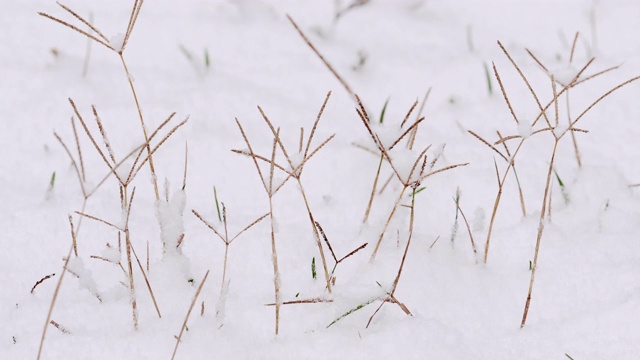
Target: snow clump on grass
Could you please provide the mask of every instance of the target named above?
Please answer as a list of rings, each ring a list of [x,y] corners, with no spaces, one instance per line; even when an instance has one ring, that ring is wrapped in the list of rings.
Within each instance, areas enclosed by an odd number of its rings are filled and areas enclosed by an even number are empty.
[[[422,163],[422,161],[418,161],[416,166],[416,161],[420,153],[403,147],[394,150],[392,156],[393,166],[400,176],[403,182],[410,183],[419,180]]]
[[[67,267],[67,270],[74,275],[79,279],[79,288],[87,290],[93,295],[100,299],[101,299],[96,282],[93,278],[91,271],[85,268],[84,264],[81,258],[77,257],[74,257],[69,260]]]
[[[125,34],[119,33],[110,38],[110,44],[114,49],[117,53],[121,51],[124,44],[125,38]]]
[[[556,69],[552,73],[556,81],[565,86],[571,83],[574,79],[578,73],[578,70],[570,64],[563,67]]]
[[[379,138],[381,143],[384,148],[388,150],[401,135],[402,135],[403,131],[399,126],[395,125],[388,125],[384,123],[379,123],[377,124],[371,124],[371,128],[374,134]]]
[[[531,123],[527,120],[523,119],[521,119],[518,124],[518,134],[524,139],[526,139],[530,137],[533,131],[532,132],[532,127]]]
[[[168,201],[158,201],[157,214],[161,229],[161,235],[164,247],[165,254],[179,253],[178,242],[184,231],[184,220],[183,215],[186,204],[186,195],[184,191],[181,190],[174,193],[173,197]]]

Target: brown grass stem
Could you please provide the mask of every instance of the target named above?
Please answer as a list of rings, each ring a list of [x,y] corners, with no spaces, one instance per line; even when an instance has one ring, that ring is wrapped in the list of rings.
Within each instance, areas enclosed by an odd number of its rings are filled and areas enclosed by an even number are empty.
[[[425,94],[425,95],[422,101],[419,109],[416,115],[416,121],[421,117],[422,113],[427,102],[429,98],[432,88],[430,87]],[[409,136],[407,144],[407,148],[411,150],[412,150],[414,145],[417,134],[418,129],[418,125],[412,129],[412,130]]]
[[[310,40],[304,33],[293,19],[292,17],[287,14],[286,16],[291,23],[299,34],[311,49],[340,83],[351,97],[355,100],[355,93],[342,77],[338,73],[334,68],[317,49]]]
[[[377,313],[384,304],[392,299],[403,309],[407,315],[412,315],[406,306],[395,299],[395,294],[401,276],[403,271],[413,235],[415,214],[415,205],[416,191],[421,182],[417,181],[412,185],[413,195],[411,198],[410,213],[409,234],[398,271],[393,283],[391,291],[388,293],[387,297],[380,305],[368,320],[366,327],[368,328]],[[422,167],[421,174],[424,170],[424,166]]]
[[[223,222],[225,230],[224,236],[210,223],[201,216],[196,210],[192,209],[192,213],[221,239],[225,246],[225,250],[223,264],[223,269],[220,294],[223,296],[225,287],[226,279],[227,268],[229,248],[232,242],[237,238],[243,233],[267,217],[270,213],[267,213],[258,218],[245,227],[234,236],[230,238],[227,229],[227,223],[226,208],[223,202],[222,204],[223,210]]]
[[[67,270],[68,264],[70,260],[73,249],[73,245],[76,241],[75,240],[76,234],[75,236],[74,227],[72,222],[72,218],[69,214],[69,221],[72,239],[72,243],[69,250],[64,263],[62,271],[52,297],[41,337],[37,356],[37,360],[41,358],[43,348],[47,330],[50,322],[53,311],[62,283],[65,274]]]
[[[475,255],[477,255],[477,250],[475,244],[470,226],[464,213],[461,207],[460,206],[459,201],[456,201],[456,199],[453,199],[457,209],[460,213],[466,226],[470,239],[470,240],[474,254]]]
[[[289,301],[282,302],[281,305],[287,305],[306,304],[327,303],[332,303],[334,299],[313,298],[311,299],[305,299]],[[267,303],[269,304],[265,304],[265,306],[274,306],[277,304],[275,303]]]
[[[493,226],[494,226],[498,208],[501,200],[503,188],[508,174],[512,167],[515,163],[515,159],[526,139],[520,137],[520,141],[512,155],[511,160],[508,164],[502,177],[498,177],[498,191],[495,199],[486,240],[484,252],[484,263],[487,264]],[[532,123],[532,127],[536,124],[541,117],[546,116],[546,112],[549,107],[554,104],[555,100],[571,87],[575,86],[582,73],[592,64],[594,59],[592,58],[581,68],[570,83],[566,85],[558,92],[556,96],[543,107],[541,107],[540,112]],[[506,101],[508,101],[508,96],[500,81],[499,83]],[[515,63],[504,47],[500,46],[513,64]],[[508,137],[500,139],[499,143],[504,142]],[[521,78],[526,79],[522,73]],[[510,109],[512,111],[511,106]]]
[[[45,281],[50,278],[56,275],[54,274],[56,273],[52,273],[45,276],[36,282],[29,293],[33,294],[37,286],[38,286]]]
[[[207,279],[210,270],[207,270],[196,291],[190,305],[180,330],[179,334],[176,338],[176,344],[172,356],[172,360],[175,359],[176,354],[180,343],[181,343],[181,339],[185,329],[186,329],[187,323],[194,306],[201,291]]]
[[[134,88],[132,77],[129,71],[123,55],[122,53],[118,53],[122,64],[133,96],[137,111],[140,121],[144,138],[146,144],[146,148],[148,156],[149,167],[151,174],[155,193],[156,201],[160,200],[159,188],[158,187],[157,178],[153,161],[152,152],[149,143],[149,137],[147,134],[147,130],[135,87]],[[127,39],[130,32],[128,29],[127,34]],[[136,0],[136,4],[139,2]],[[140,0],[140,5],[142,2]]]
[[[522,187],[518,176],[516,167],[515,166],[515,162],[512,157],[511,153],[508,146],[507,146],[506,142],[503,142],[503,147],[504,147],[507,154],[513,163],[513,171],[516,182],[518,188],[519,196],[523,217],[527,217],[527,213],[524,198]],[[500,132],[498,130],[497,132],[498,137],[501,141],[502,140],[502,136]]]
[[[315,154],[315,151],[310,154],[308,153],[309,147],[325,106],[331,93],[329,93],[325,99],[323,104],[314,123],[306,148],[305,153],[303,160],[300,164],[294,164],[289,154],[277,133],[275,128],[260,106],[257,107],[265,122],[274,136],[291,169],[293,170],[276,190],[277,192],[291,176],[296,180],[307,212],[321,260],[328,292],[332,293],[331,278],[328,268],[326,259],[314,217],[303,185],[301,179],[303,167],[306,162],[311,156]],[[335,134],[320,144],[322,146],[335,136]],[[272,171],[275,165],[275,158],[273,156],[271,165]]]
[[[548,201],[549,192],[556,152],[559,141],[559,139],[555,139],[548,170],[540,217],[539,222],[534,256],[531,270],[531,274],[528,292],[520,328],[524,327],[528,314],[530,305],[537,266],[540,246],[545,224],[546,208]]]
[[[158,315],[159,318],[162,318],[162,316],[153,291],[152,287],[145,271],[137,255],[133,246],[131,246],[131,249],[133,253],[137,263],[145,281],[148,290],[156,311]]]
[[[274,191],[273,184],[274,168],[276,153],[276,147],[279,140],[279,134],[280,130],[278,129],[274,137],[272,150],[270,171],[268,192],[270,225],[272,255],[272,259],[274,274],[275,311],[275,333],[277,337],[279,332],[281,299],[280,290],[280,276],[275,235],[275,219],[273,213],[273,199]]]

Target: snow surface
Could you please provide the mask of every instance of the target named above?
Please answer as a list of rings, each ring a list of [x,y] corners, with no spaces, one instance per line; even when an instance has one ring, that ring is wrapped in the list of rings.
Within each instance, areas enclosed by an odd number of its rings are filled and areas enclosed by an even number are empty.
[[[207,269],[211,271],[191,314],[176,359],[568,359],[637,359],[640,352],[640,188],[628,185],[640,183],[640,83],[630,84],[595,106],[576,126],[590,133],[575,133],[583,164],[578,168],[571,136],[562,137],[554,166],[564,185],[564,193],[553,176],[550,215],[542,239],[532,302],[526,326],[520,330],[553,136],[545,131],[528,138],[514,159],[528,214],[523,217],[513,171],[507,175],[486,265],[482,258],[497,189],[494,157],[502,177],[508,163],[466,131],[471,130],[489,141],[518,134],[495,78],[490,93],[484,66],[495,63],[516,113],[534,120],[539,107],[495,41],[500,39],[545,103],[554,96],[549,77],[525,51],[529,48],[561,82],[595,55],[596,59],[583,76],[623,63],[622,67],[570,90],[572,118],[606,91],[640,73],[639,2],[620,0],[514,1],[374,0],[334,20],[334,2],[325,0],[186,1],[146,0],[124,53],[150,133],[174,111],[176,116],[153,143],[189,114],[191,118],[153,156],[158,178],[172,182],[170,201],[157,202],[147,164],[127,190],[137,188],[129,225],[132,244],[145,271],[149,243],[149,279],[162,315],[159,319],[135,258],[133,264],[140,330],[133,330],[125,247],[119,250],[117,229],[84,217],[77,235],[78,257],[73,256],[63,281],[51,319],[69,331],[69,335],[49,324],[42,359],[170,359],[183,319]],[[68,155],[52,133],[58,133],[79,163],[70,119],[74,114],[67,99],[72,98],[99,144],[104,149],[90,106],[96,105],[118,160],[144,141],[136,108],[118,55],[94,42],[84,77],[87,38],[36,14],[42,11],[83,27],[53,1],[5,1],[0,16],[0,123],[0,222],[1,234],[0,273],[0,359],[35,359],[49,306],[71,244],[68,215],[79,225],[78,210],[116,224],[121,219],[120,192],[113,176],[83,204],[82,192]],[[336,137],[305,164],[301,179],[315,220],[321,224],[338,259],[365,243],[369,246],[337,265],[332,294],[326,291],[319,251],[298,185],[291,179],[273,198],[282,301],[319,298],[333,302],[281,306],[279,335],[275,336],[274,293],[269,217],[239,236],[228,249],[226,283],[221,283],[225,245],[190,212],[195,209],[221,232],[212,187],[227,207],[230,236],[269,211],[269,203],[252,159],[229,150],[247,148],[234,120],[240,120],[255,152],[269,158],[274,140],[255,105],[261,105],[291,154],[297,151],[301,126],[307,135],[329,90],[331,95],[310,148],[336,132]],[[433,170],[464,162],[470,165],[425,178],[415,199],[415,221],[411,244],[395,295],[414,315],[408,317],[397,304],[386,303],[366,327],[380,300],[392,289],[409,234],[410,197],[405,193],[373,263],[368,260],[402,187],[394,176],[382,194],[376,196],[366,226],[362,222],[380,157],[352,144],[375,149],[350,96],[297,34],[284,14],[290,14],[363,101],[372,119],[377,119],[387,98],[383,143],[401,133],[398,126],[413,103],[432,88],[412,153],[400,142],[391,154],[415,156],[429,144],[428,163],[446,143]],[[70,1],[63,3],[81,15],[90,17],[104,35],[125,33],[132,2]],[[109,171],[76,120],[87,183],[97,185]],[[465,224],[460,221],[455,242],[449,241],[456,214],[454,196],[460,187],[460,205],[470,224],[478,254],[474,255]],[[211,65],[207,73],[196,71],[179,47],[189,49],[198,63],[208,51]],[[571,67],[567,64],[574,32],[581,34]],[[181,192],[186,141],[188,145],[187,185]],[[560,124],[567,129],[566,101],[559,102]],[[378,184],[378,190],[393,173],[385,162]],[[170,248],[185,233],[180,250],[163,251],[163,238]],[[333,269],[334,259],[325,245],[326,266]],[[370,301],[365,307],[326,327],[347,312]],[[47,192],[53,171],[57,178],[49,198]],[[507,141],[512,155],[521,139]],[[30,291],[36,282],[52,272],[53,276]],[[312,278],[311,263],[315,257],[317,279]],[[278,149],[278,164],[289,167]],[[284,180],[287,175],[276,169],[275,178]],[[541,119],[532,130],[547,126]]]

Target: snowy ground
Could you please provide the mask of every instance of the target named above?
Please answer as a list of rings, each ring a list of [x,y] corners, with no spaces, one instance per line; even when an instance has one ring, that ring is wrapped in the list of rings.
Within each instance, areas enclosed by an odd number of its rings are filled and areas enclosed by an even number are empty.
[[[171,112],[177,112],[171,126],[190,115],[189,121],[157,151],[154,161],[162,194],[166,178],[171,199],[179,199],[183,181],[185,141],[189,146],[185,211],[166,218],[184,223],[183,254],[163,251],[150,172],[146,165],[129,188],[137,187],[129,226],[133,245],[144,266],[147,240],[150,248],[150,281],[163,317],[159,319],[136,262],[133,266],[140,329],[134,333],[125,254],[106,250],[106,242],[117,248],[117,230],[85,218],[77,235],[78,257],[72,256],[67,271],[51,318],[69,333],[49,324],[42,359],[170,359],[187,310],[206,271],[210,272],[187,324],[176,358],[304,359],[635,359],[640,351],[640,188],[629,186],[640,182],[640,102],[640,82],[628,85],[596,105],[576,126],[590,133],[575,133],[583,162],[579,168],[569,135],[561,140],[554,166],[564,185],[564,194],[554,174],[551,193],[552,215],[546,221],[527,326],[520,330],[553,138],[548,131],[526,139],[516,163],[528,214],[523,218],[514,175],[509,173],[495,223],[487,264],[482,257],[497,189],[494,158],[502,175],[508,163],[466,131],[471,130],[493,142],[498,129],[504,136],[523,134],[528,130],[515,124],[494,77],[490,95],[485,70],[494,61],[518,118],[531,123],[539,112],[535,101],[495,40],[500,40],[529,79],[544,105],[553,98],[550,80],[524,49],[530,49],[553,73],[566,75],[572,37],[580,31],[572,66],[577,70],[596,57],[584,76],[618,65],[622,67],[572,89],[570,106],[573,119],[604,92],[640,73],[640,46],[637,40],[640,3],[633,1],[441,1],[376,1],[348,12],[335,23],[333,1],[153,1],[145,2],[124,54],[134,82],[148,129],[155,129]],[[82,75],[88,39],[36,13],[42,11],[81,25],[52,1],[27,2],[5,1],[0,17],[0,122],[0,200],[1,254],[0,263],[0,359],[35,359],[49,306],[71,244],[68,215],[78,224],[83,198],[76,173],[54,130],[76,155],[68,97],[72,98],[104,150],[90,106],[96,105],[118,160],[144,141],[134,102],[119,56],[94,42],[86,76]],[[432,88],[416,141],[416,150],[430,144],[429,161],[447,144],[435,168],[462,163],[470,164],[427,178],[415,200],[415,229],[395,296],[413,313],[408,317],[397,304],[386,303],[366,328],[369,319],[393,285],[409,235],[409,208],[399,207],[373,263],[368,260],[402,186],[395,178],[375,200],[367,225],[361,224],[380,158],[353,145],[376,148],[356,112],[352,98],[294,30],[285,15],[289,13],[359,96],[375,122],[386,100],[385,131],[395,132],[410,106]],[[273,199],[282,301],[320,298],[334,302],[281,306],[280,334],[275,337],[274,295],[270,220],[263,220],[230,244],[226,296],[220,297],[225,244],[190,212],[193,208],[223,233],[212,189],[226,206],[230,235],[269,211],[269,201],[251,158],[229,151],[247,148],[233,119],[240,119],[256,152],[269,158],[274,138],[255,105],[260,105],[277,128],[286,147],[297,151],[300,126],[307,135],[329,90],[331,94],[311,148],[335,132],[336,136],[305,165],[302,181],[314,217],[322,226],[339,258],[366,242],[367,247],[338,265],[332,294],[326,292],[319,252],[298,186],[291,180]],[[131,2],[76,1],[64,2],[81,15],[90,16],[108,39],[126,30]],[[84,212],[122,225],[118,184],[112,176],[88,201]],[[109,172],[77,121],[89,188]],[[452,243],[457,188],[479,252],[475,257],[463,221]],[[567,120],[565,97],[559,103],[561,124]],[[327,327],[346,312],[373,300],[370,304]],[[385,162],[379,186],[393,173]],[[94,258],[114,256],[121,266]],[[316,258],[317,278],[312,278],[311,259]],[[37,281],[53,272],[53,276],[30,291]],[[195,55],[190,63],[180,47]],[[325,245],[328,266],[334,264]],[[401,204],[412,203],[406,192]],[[277,162],[287,163],[279,150]],[[519,140],[509,140],[513,151]],[[276,179],[286,177],[276,168]],[[180,224],[169,229],[181,233]]]

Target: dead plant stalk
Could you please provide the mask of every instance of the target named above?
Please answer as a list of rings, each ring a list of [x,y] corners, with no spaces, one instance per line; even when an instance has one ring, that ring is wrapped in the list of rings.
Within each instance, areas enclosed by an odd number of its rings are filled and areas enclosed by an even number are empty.
[[[243,233],[267,217],[269,213],[263,215],[252,222],[231,238],[228,233],[227,213],[225,204],[222,202],[222,219],[224,227],[224,236],[210,223],[203,218],[196,210],[192,209],[192,213],[221,239],[225,246],[222,276],[220,294],[222,296],[224,292],[226,281],[227,268],[229,249],[230,245]]]
[[[44,325],[43,331],[41,337],[37,356],[37,360],[41,358],[43,348],[47,330],[49,325],[55,304],[65,275],[67,271],[68,266],[74,246],[76,242],[75,239],[76,235],[74,231],[74,227],[72,218],[69,214],[69,222],[71,231],[72,243],[65,259],[65,262],[60,276],[53,294],[47,315]]]
[[[301,178],[305,164],[295,164],[286,149],[279,136],[276,136],[276,130],[272,123],[259,105],[258,109],[269,128],[276,139],[279,146],[286,159],[291,171],[285,182],[291,177],[295,179],[298,185],[309,219],[311,225],[314,238],[321,258],[328,293],[332,293],[331,278],[328,268],[326,259],[318,231],[316,227],[316,220],[313,215]],[[312,127],[303,155],[304,162],[310,157],[309,152],[312,140],[327,103],[332,93],[328,92]],[[326,139],[322,144],[323,145],[332,139],[335,134]],[[271,166],[275,166],[274,162]],[[283,167],[278,167],[282,169]]]
[[[176,336],[176,343],[171,359],[175,359],[178,347],[181,342],[181,338],[185,329],[186,329],[188,320],[195,304],[200,293],[207,279],[210,270],[207,270],[197,289],[191,302],[188,310],[186,314],[178,336]]]
[[[388,295],[371,316],[368,321],[366,327],[368,328],[375,316],[386,302],[396,302],[408,315],[412,316],[411,312],[401,303],[395,298],[395,294],[407,257],[413,235],[415,212],[415,205],[416,191],[420,184],[418,180],[417,182],[413,183],[411,187],[413,191],[411,198],[410,213],[409,234],[398,271],[393,283],[392,288]],[[421,172],[421,174],[424,170],[424,165]],[[426,156],[425,158],[425,164],[426,162]]]
[[[572,130],[576,130],[575,126],[579,120],[597,104],[602,100],[619,89],[631,83],[640,79],[640,76],[637,76],[621,83],[602,95],[593,102],[575,119],[571,121],[568,129],[559,134],[554,131],[551,131],[554,137],[554,144],[548,170],[546,183],[537,236],[533,263],[532,267],[529,287],[520,328],[522,328],[526,323],[530,305],[537,266],[538,257],[545,221],[546,207],[550,200],[548,197],[557,147],[562,137]],[[557,107],[558,95],[555,88],[555,82],[552,76],[551,80],[554,92],[554,101],[556,108],[556,124],[558,117]]]
[[[526,139],[519,136],[501,138],[496,144],[502,143],[507,140],[517,138],[521,139],[509,160],[502,177],[498,177],[498,191],[495,199],[487,235],[484,254],[484,263],[487,263],[490,246],[491,237],[498,209],[501,199],[505,182],[508,174],[515,163],[515,159]],[[552,127],[550,121],[548,120],[546,112],[549,107],[556,102],[552,99],[543,107],[525,75],[506,49],[499,41],[498,44],[502,50],[525,83],[536,102],[540,111],[530,126],[533,128],[541,118],[544,118],[550,129]],[[579,81],[580,77],[587,68],[593,63],[594,59],[590,59],[582,68],[569,83],[565,85],[555,96],[559,97],[570,88],[584,81],[600,74],[600,73],[586,78]],[[520,123],[514,111],[495,64],[493,64],[493,70],[507,105],[516,123]],[[532,135],[539,133],[541,131],[535,131]],[[570,125],[569,129],[573,128]]]

